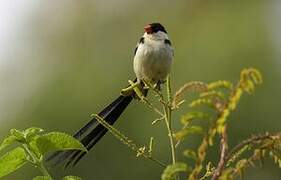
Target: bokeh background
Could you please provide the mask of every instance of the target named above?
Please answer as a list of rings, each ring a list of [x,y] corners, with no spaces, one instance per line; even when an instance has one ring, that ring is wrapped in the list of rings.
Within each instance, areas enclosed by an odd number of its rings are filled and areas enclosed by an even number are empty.
[[[238,79],[240,70],[246,67],[255,67],[261,70],[264,77],[264,83],[253,96],[244,96],[237,111],[231,116],[229,123],[229,137],[231,146],[254,133],[275,132],[280,130],[281,81],[281,0],[237,0],[233,1],[213,0],[157,0],[153,1],[145,0],[94,0],[90,1],[62,0],[58,1],[18,0],[0,0],[0,137],[4,137],[11,128],[23,129],[32,126],[38,126],[50,131],[63,131],[72,133],[89,120],[91,112],[97,112],[118,95],[121,88],[127,85],[127,80],[135,78],[132,67],[133,51],[136,43],[142,34],[144,24],[151,22],[160,22],[166,26],[175,49],[175,57],[172,73],[173,91],[187,81],[196,80],[208,82],[221,79],[234,81]],[[51,169],[52,173],[60,176],[64,174],[78,175],[87,180],[93,179],[106,180],[151,180],[160,179],[161,168],[147,160],[141,158],[136,159],[134,153],[108,133],[103,140],[75,168],[65,172],[60,169]],[[158,116],[138,102],[134,102],[126,111],[115,126],[139,144],[146,144],[151,136],[156,137],[155,155],[167,162],[170,157],[168,143],[163,123],[151,127],[151,122]],[[281,171],[273,165],[272,161],[266,161],[263,168],[253,168],[245,174],[246,179],[269,179],[274,180],[281,179]],[[29,166],[25,167],[3,179],[8,180],[28,180],[39,173]],[[196,138],[189,138],[182,148],[195,145]],[[211,159],[216,160],[217,149],[214,148]],[[180,114],[175,114],[174,120],[177,127]],[[181,161],[187,160],[179,156]]]

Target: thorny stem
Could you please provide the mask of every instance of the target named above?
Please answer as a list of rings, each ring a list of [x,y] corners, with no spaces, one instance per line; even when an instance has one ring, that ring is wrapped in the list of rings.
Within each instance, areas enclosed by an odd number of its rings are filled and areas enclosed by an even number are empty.
[[[30,145],[25,143],[26,144],[23,144],[24,149],[25,149],[28,154],[32,159],[32,161],[30,161],[31,163],[37,167],[38,167],[38,168],[44,176],[46,176],[52,178],[50,174],[49,174],[47,170],[43,164],[42,159],[35,154],[31,149]]]

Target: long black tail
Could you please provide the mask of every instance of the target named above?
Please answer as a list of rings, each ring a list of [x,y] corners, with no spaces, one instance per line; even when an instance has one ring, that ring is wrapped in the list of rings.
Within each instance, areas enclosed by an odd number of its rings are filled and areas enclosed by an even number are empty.
[[[94,118],[90,121],[76,133],[73,136],[77,139],[89,150],[104,136],[107,131],[107,129],[100,124],[99,124],[95,118]],[[98,115],[108,122],[109,124],[113,125],[115,122],[130,103],[133,99],[133,95],[131,96],[123,96],[121,95],[115,100],[100,112]],[[55,164],[60,164],[65,163],[65,167],[72,166],[73,166],[87,153],[77,150],[71,150],[67,151],[60,151],[53,154],[45,161],[50,161]]]

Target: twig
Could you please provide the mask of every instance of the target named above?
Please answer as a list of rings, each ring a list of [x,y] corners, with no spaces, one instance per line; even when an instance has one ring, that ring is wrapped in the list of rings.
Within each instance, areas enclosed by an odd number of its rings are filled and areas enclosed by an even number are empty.
[[[175,164],[176,162],[175,147],[173,136],[172,130],[170,124],[169,125],[170,121],[169,108],[165,107],[163,107],[163,108],[165,112],[165,123],[168,131],[168,135],[170,143],[171,153],[172,159],[172,163]]]
[[[153,121],[152,124],[153,125],[160,121],[164,120],[166,118],[163,116],[160,118],[158,118]]]
[[[131,86],[129,87],[133,89],[140,100],[141,102],[147,105],[148,105],[149,108],[158,114],[162,117],[164,117],[164,114],[158,109],[150,102],[149,101],[142,93],[138,88],[134,82],[130,80],[127,82],[129,82]],[[145,84],[146,84],[150,87],[149,88],[154,90],[157,94],[162,94],[159,91],[155,90],[151,84],[143,80]],[[124,91],[126,91],[125,89]]]
[[[209,86],[205,83],[198,81],[192,81],[183,85],[175,94],[173,98],[172,106],[174,110],[175,109],[177,108],[186,100],[181,100],[181,96],[185,93],[194,91],[195,92],[203,92],[207,91],[208,87]]]
[[[170,75],[169,77],[168,75],[166,84],[167,96],[167,101],[165,101],[165,100],[162,93],[158,90],[149,82],[144,81],[144,83],[160,97],[160,99],[159,100],[163,107],[164,114],[162,117],[164,117],[165,122],[168,133],[169,140],[170,144],[172,160],[172,163],[175,164],[176,162],[175,146],[171,124],[171,119],[172,105],[171,107],[172,97],[171,92]],[[155,110],[156,109],[152,106],[153,105],[148,103],[148,104],[150,107],[151,108]],[[156,111],[157,113],[161,115],[160,113]],[[163,118],[159,118],[161,119]]]
[[[165,101],[163,95],[160,90],[156,89],[157,88],[150,83],[150,82],[143,80],[143,81],[147,87],[151,90],[156,93],[156,97],[157,97],[161,98],[159,99],[160,103],[164,104],[164,105],[168,106],[167,102]]]
[[[153,157],[152,157],[150,152],[144,152],[140,150],[142,148],[139,148],[136,144],[132,143],[132,140],[131,140],[116,129],[111,125],[106,122],[103,118],[96,114],[91,115],[94,116],[100,124],[102,124],[104,127],[108,129],[110,133],[114,135],[116,138],[129,147],[138,154],[140,155],[138,156],[143,156],[143,157],[152,161],[156,163],[162,167],[166,167],[166,164],[157,159]]]
[[[171,97],[171,91],[170,76],[168,76],[167,79],[167,102],[168,103],[163,103],[163,107],[165,114],[165,119],[166,125],[168,132],[169,139],[170,143],[171,153],[172,159],[172,163],[175,164],[176,162],[175,144],[174,142],[172,129],[171,124],[171,106],[168,106],[170,105],[172,100]],[[165,100],[163,99],[162,99],[163,101]],[[169,104],[167,105],[165,104]]]
[[[145,104],[147,104],[149,108],[161,116],[161,118],[165,116],[158,108],[154,107],[152,103],[150,102],[145,98],[142,100],[140,101],[143,102]]]
[[[213,180],[218,180],[218,179],[220,176],[225,166],[226,160],[226,155],[228,148],[228,140],[227,138],[226,125],[222,132],[221,145],[221,150],[220,159],[216,169],[214,172],[212,179]]]
[[[239,151],[239,150],[247,145],[253,144],[254,143],[258,141],[262,141],[266,139],[270,139],[279,138],[281,139],[281,134],[280,132],[278,133],[272,134],[266,133],[262,135],[256,135],[243,141],[237,145],[233,148],[232,149],[227,155],[226,158],[226,162],[230,160],[235,153]]]

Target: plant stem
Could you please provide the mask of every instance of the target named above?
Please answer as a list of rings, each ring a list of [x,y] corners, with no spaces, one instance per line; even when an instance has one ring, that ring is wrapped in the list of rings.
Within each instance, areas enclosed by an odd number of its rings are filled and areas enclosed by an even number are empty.
[[[168,135],[170,143],[171,153],[172,159],[172,163],[175,164],[176,162],[175,147],[173,137],[172,130],[170,124],[170,120],[169,111],[168,109],[170,108],[164,107],[165,115],[165,121],[168,132]]]
[[[167,100],[170,106],[172,102],[171,84],[170,77],[168,74],[167,81],[167,87],[166,85],[167,91]]]
[[[226,129],[227,127],[226,125],[222,132],[221,143],[221,150],[220,159],[216,169],[214,172],[212,179],[213,180],[218,180],[222,173],[224,169],[226,162],[226,156],[228,149],[228,142]]]
[[[165,113],[165,121],[168,132],[169,139],[170,143],[171,153],[172,159],[172,163],[175,164],[176,162],[175,144],[174,142],[172,129],[171,124],[171,105],[170,107],[171,101],[171,91],[170,76],[168,76],[167,79],[167,88],[166,86],[167,94],[167,103],[162,105]]]
[[[252,137],[242,141],[242,142],[237,145],[230,151],[229,152],[226,157],[226,162],[228,162],[235,154],[236,153],[244,147],[248,145],[256,143],[260,141],[262,141],[268,139],[270,140],[275,139],[281,139],[281,133],[279,132],[274,134],[264,133],[266,134],[253,135]]]
[[[38,167],[41,172],[43,175],[51,178],[50,174],[49,173],[43,164],[42,161],[38,163]]]
[[[42,159],[38,157],[37,156],[32,150],[30,146],[31,145],[24,143],[26,144],[23,144],[24,149],[25,149],[28,154],[32,159],[31,163],[36,167],[38,167],[38,168],[44,176],[46,176],[52,178],[51,175],[50,175],[45,167],[42,162]]]
[[[155,158],[151,156],[151,152],[141,152],[140,147],[133,143],[133,141],[131,140],[119,131],[113,127],[113,126],[106,122],[103,118],[96,114],[91,115],[96,118],[98,122],[104,126],[104,127],[108,129],[108,131],[112,134],[119,140],[126,145],[131,148],[131,149],[139,154],[139,156],[143,156],[143,157],[152,161],[156,163],[162,167],[166,167],[166,164]]]

